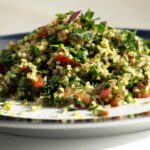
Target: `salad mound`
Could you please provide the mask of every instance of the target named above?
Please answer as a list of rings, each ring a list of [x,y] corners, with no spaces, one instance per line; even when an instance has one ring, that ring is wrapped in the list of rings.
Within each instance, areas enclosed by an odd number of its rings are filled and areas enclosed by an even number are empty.
[[[106,107],[112,107],[130,103],[136,102],[136,98],[146,98],[150,96],[150,50],[144,39],[137,36],[135,31],[132,31],[114,28],[107,26],[106,22],[99,21],[99,18],[93,18],[94,14],[91,10],[87,10],[84,14],[79,11],[75,12],[71,11],[63,14],[56,14],[57,18],[50,23],[35,30],[16,43],[10,43],[7,48],[0,51],[0,93],[1,101],[7,98],[24,102],[32,101],[43,106],[49,106],[61,108],[65,108],[68,110],[75,110],[86,109],[94,111],[99,111],[100,114],[104,114],[102,110]]]

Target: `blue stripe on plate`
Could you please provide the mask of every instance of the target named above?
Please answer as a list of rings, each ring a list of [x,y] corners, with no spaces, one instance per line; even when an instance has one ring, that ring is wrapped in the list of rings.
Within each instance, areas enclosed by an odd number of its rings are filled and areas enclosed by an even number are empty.
[[[0,36],[0,41],[1,39],[6,40],[13,40],[13,39],[17,40],[22,38],[26,35],[30,33],[18,33],[20,34],[16,34],[6,35]],[[136,30],[138,35],[144,38],[150,38],[150,30],[142,29],[129,29],[127,30],[135,31]]]

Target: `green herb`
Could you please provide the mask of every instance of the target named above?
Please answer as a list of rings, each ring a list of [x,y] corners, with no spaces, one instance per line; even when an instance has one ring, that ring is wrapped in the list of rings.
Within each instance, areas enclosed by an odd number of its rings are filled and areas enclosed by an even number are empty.
[[[101,35],[105,30],[106,26],[106,22],[102,22],[96,25],[97,27],[99,33],[100,31]]]
[[[28,51],[29,51],[29,52],[32,56],[33,58],[38,56],[40,52],[38,47],[34,46],[36,45],[31,45],[31,46]]]
[[[7,71],[7,75],[10,77],[8,78],[16,78],[18,76],[14,73],[9,71],[8,73]]]
[[[6,100],[6,97],[8,97],[8,87],[7,89],[4,83],[0,83],[0,102],[2,102]]]
[[[88,43],[88,41],[93,39],[93,35],[91,31],[84,30],[79,28],[75,28],[77,29],[73,29],[70,36],[72,40],[76,40],[81,41],[79,40],[83,41],[87,41]]]
[[[38,70],[38,72],[44,74],[48,74],[49,71],[47,70]]]
[[[135,38],[136,34],[136,31],[132,32],[134,31],[123,30],[122,32],[121,30],[120,37],[113,37],[111,40],[110,45],[116,48],[118,48],[118,50],[122,52],[123,51],[131,51],[131,50],[136,52],[139,53],[138,50],[138,44]],[[121,54],[123,53],[118,52]]]
[[[123,64],[120,68],[120,73],[123,74],[128,72],[128,67],[127,66],[123,66]]]
[[[93,24],[92,27],[93,30],[97,31],[97,32],[94,38],[94,42],[100,42],[101,38],[102,40],[102,35],[104,32],[106,28],[106,22],[102,22],[98,24]]]
[[[100,33],[98,32],[97,32],[94,38],[94,42],[99,43],[101,41],[102,37]]]
[[[72,57],[73,56],[75,61],[83,63],[84,62],[86,58],[89,54],[87,49],[82,47],[81,49],[77,51],[75,48],[69,47],[64,47],[64,49],[67,49],[70,53],[71,55],[72,53]]]
[[[47,88],[53,89],[58,85],[59,77],[58,75],[53,75],[55,76],[51,76],[51,77],[47,79],[47,83],[45,87],[49,87]]]
[[[5,94],[1,92],[0,93],[0,102],[5,102],[7,100],[6,97],[7,94],[5,92]]]
[[[93,18],[94,12],[89,9],[88,9],[84,15],[84,19],[87,20],[91,20]]]
[[[58,43],[58,41],[57,34],[52,34],[48,36],[48,42],[53,43]]]
[[[81,17],[81,21],[84,23],[85,27],[91,27],[92,26],[94,22],[92,18],[93,18],[94,12],[89,9],[88,9],[85,14],[82,14]]]
[[[70,105],[67,107],[67,111],[74,111],[78,109],[74,106],[74,105]]]
[[[131,89],[138,81],[139,83],[139,79],[140,78],[136,77],[130,80],[128,85],[127,86],[128,89]]]
[[[86,59],[89,54],[87,50],[83,49],[82,49],[77,53],[76,57],[80,59],[80,63],[81,61],[83,63]]]
[[[122,36],[124,36],[124,40],[121,42],[119,46],[120,46],[120,47],[124,45],[124,47],[128,50],[132,50],[137,51],[138,49],[138,45],[136,40],[135,39],[136,31],[132,32],[132,31],[125,30],[123,31],[122,32]]]
[[[10,67],[11,66],[13,62],[12,57],[12,53],[9,51],[4,49],[4,50],[1,51],[0,60],[2,63],[3,64],[7,67]]]
[[[125,42],[126,47],[130,49],[137,50],[137,43],[135,39],[136,31],[134,32],[127,32],[127,34]]]
[[[59,19],[61,22],[64,18],[68,17],[66,16],[73,13],[73,11],[68,12],[63,14],[62,13],[60,14],[61,13],[56,14],[58,20]]]
[[[46,98],[47,100],[46,104],[47,103],[48,103],[52,105],[56,105],[55,106],[59,104],[60,102],[59,103],[60,99],[58,97],[54,96],[54,94],[57,90],[59,83],[59,76],[57,75],[53,75],[55,76],[52,76],[48,78],[46,83],[42,88],[42,89],[44,93],[44,97],[48,97]]]
[[[77,57],[82,61],[80,62],[84,62],[88,56],[89,54],[87,50],[83,49],[81,49],[77,55]]]
[[[76,76],[71,76],[69,79],[69,81],[70,85],[71,85],[76,82]]]
[[[109,88],[110,86],[110,82],[106,82],[105,84],[105,88]]]
[[[30,81],[24,76],[22,76],[18,78],[18,87],[23,88],[24,88],[25,91],[29,91],[30,90],[32,86],[30,85],[32,85]]]
[[[133,97],[131,93],[129,91],[128,93],[125,97],[125,100],[128,101],[130,97],[131,99]]]
[[[95,65],[91,66],[88,72],[88,79],[92,82],[93,82],[98,79],[95,79],[100,76],[100,73],[97,72],[97,69]]]
[[[150,39],[145,39],[141,40],[143,41],[143,46],[147,52],[148,51],[150,50],[148,49],[150,46]]]
[[[60,44],[51,44],[50,46],[49,44],[50,51],[56,51],[60,46]]]
[[[18,55],[16,54],[12,54],[12,63],[15,64],[13,63],[18,63],[20,59]]]

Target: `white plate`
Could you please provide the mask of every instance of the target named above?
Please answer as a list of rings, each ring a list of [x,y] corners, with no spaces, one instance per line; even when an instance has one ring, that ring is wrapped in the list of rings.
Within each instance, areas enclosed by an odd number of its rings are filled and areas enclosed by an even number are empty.
[[[150,101],[149,97],[148,99],[141,99],[139,103],[121,106],[119,107],[109,109],[109,114],[110,114],[108,118],[96,118],[92,116],[90,112],[86,111],[80,111],[83,117],[82,121],[77,117],[72,116],[74,112],[70,112],[62,114],[62,112],[60,109],[48,108],[44,108],[36,112],[31,111],[30,107],[23,107],[18,103],[11,111],[2,113],[0,117],[0,132],[10,134],[20,135],[24,136],[41,137],[53,137],[57,138],[74,137],[83,137],[102,136],[118,134],[133,132],[148,129],[150,128],[150,119],[149,115],[150,107],[150,103],[145,104],[145,101]],[[5,36],[0,37],[0,49],[4,48],[10,40],[17,40],[23,37],[26,34],[19,34],[15,35],[11,35]],[[150,31],[138,30],[138,34],[146,38],[150,38]],[[24,115],[19,115],[22,114],[22,110],[26,111]],[[147,113],[142,114],[146,111]]]
[[[149,115],[150,105],[150,99],[148,98],[146,99],[140,99],[139,103],[124,105],[119,107],[111,108],[109,110],[109,118],[102,118],[93,116],[91,112],[84,110],[78,111],[81,115],[80,117],[76,116],[74,112],[70,112],[62,113],[62,109],[48,108],[43,108],[34,112],[33,112],[29,106],[22,106],[17,102],[13,109],[9,111],[1,112],[0,127],[0,132],[10,134],[35,137],[51,137],[55,138],[78,137],[85,137],[102,136],[118,134],[133,132],[142,130],[150,128],[150,119]]]

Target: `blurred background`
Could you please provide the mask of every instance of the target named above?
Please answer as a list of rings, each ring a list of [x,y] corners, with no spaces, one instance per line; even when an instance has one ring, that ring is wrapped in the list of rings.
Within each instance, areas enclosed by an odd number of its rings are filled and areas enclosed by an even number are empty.
[[[150,10],[149,8],[150,4],[150,0],[11,0],[0,0],[0,35],[10,34],[17,33],[32,31],[33,29],[48,23],[53,18],[56,13],[60,13],[65,12],[71,10],[85,10],[88,8],[90,8],[95,11],[95,16],[100,16],[103,21],[107,21],[109,25],[116,27],[141,28],[139,29],[150,29]]]

